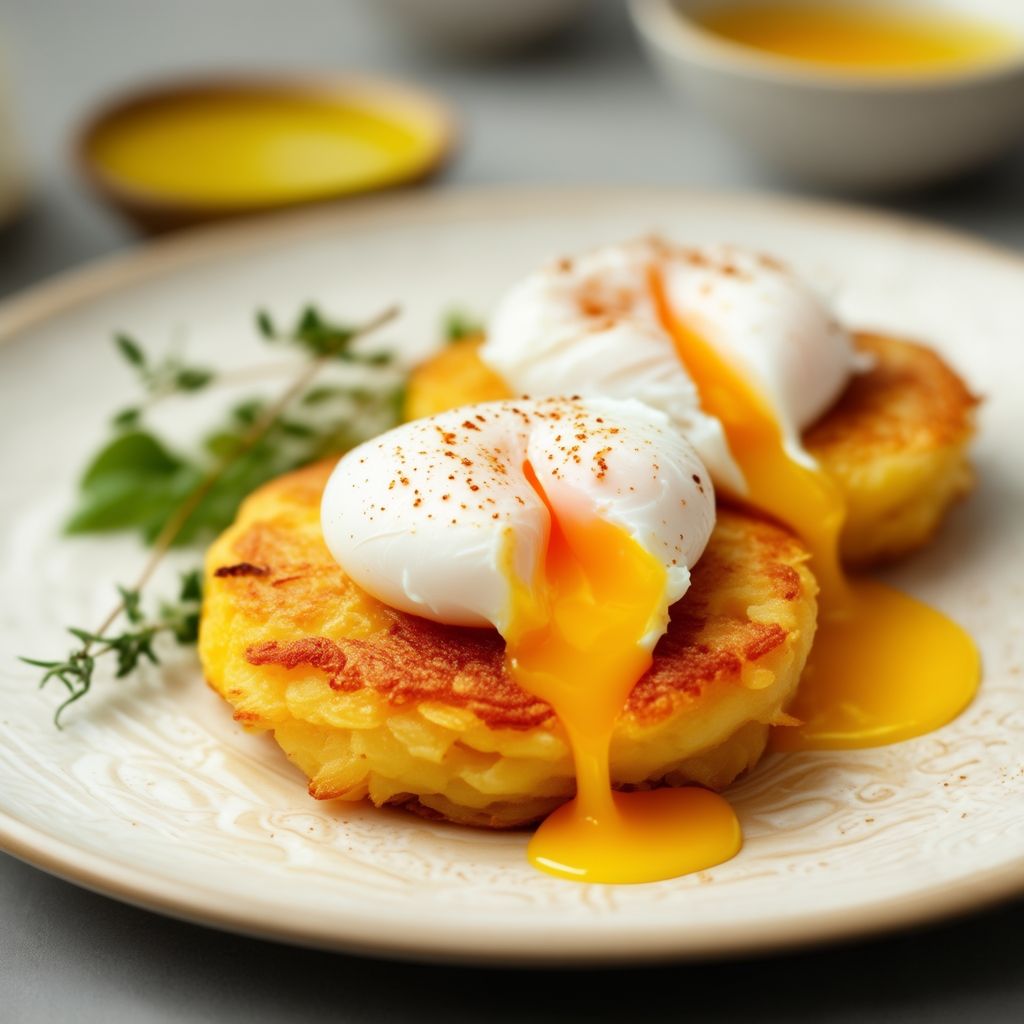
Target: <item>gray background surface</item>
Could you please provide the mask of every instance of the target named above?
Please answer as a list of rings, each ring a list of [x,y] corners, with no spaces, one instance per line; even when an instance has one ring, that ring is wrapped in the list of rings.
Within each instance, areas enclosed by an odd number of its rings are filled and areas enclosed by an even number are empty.
[[[574,1016],[597,1020],[723,1020],[1024,1021],[1024,901],[925,931],[845,947],[743,962],[627,971],[520,973],[397,965],[296,950],[174,922],[94,896],[0,854],[0,1021],[208,1021],[545,1020]],[[372,0],[1,0],[0,33],[23,146],[30,164],[35,198],[28,214],[0,234],[0,296],[131,242],[133,234],[83,192],[68,161],[68,135],[84,113],[101,98],[141,79],[188,70],[265,67],[366,70],[410,77],[449,96],[463,117],[466,139],[440,187],[492,182],[649,183],[788,190],[789,186],[750,162],[727,139],[665,95],[641,58],[624,12],[616,0],[595,0],[578,31],[557,43],[496,64],[455,63],[410,49],[374,14]],[[960,182],[882,205],[931,218],[1024,249],[1024,140],[1001,162]]]

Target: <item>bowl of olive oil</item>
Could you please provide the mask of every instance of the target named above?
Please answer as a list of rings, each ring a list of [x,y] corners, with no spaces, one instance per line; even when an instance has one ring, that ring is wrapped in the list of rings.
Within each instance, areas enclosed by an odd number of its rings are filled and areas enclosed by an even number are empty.
[[[804,0],[630,0],[633,18],[648,54],[671,87],[761,158],[806,182],[841,189],[876,191],[904,188],[951,177],[984,163],[1024,138],[1024,4],[1009,0],[841,0],[825,3]]]
[[[444,103],[411,86],[359,76],[238,74],[154,84],[113,100],[89,118],[78,136],[76,149],[80,169],[97,194],[145,231],[157,232],[230,217],[331,201],[420,181],[437,171],[448,157],[454,141],[454,120]]]

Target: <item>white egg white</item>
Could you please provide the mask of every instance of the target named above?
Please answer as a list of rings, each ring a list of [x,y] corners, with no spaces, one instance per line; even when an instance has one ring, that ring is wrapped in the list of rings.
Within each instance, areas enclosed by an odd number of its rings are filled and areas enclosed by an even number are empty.
[[[597,518],[621,527],[666,568],[665,603],[644,642],[652,647],[667,626],[668,608],[688,590],[691,569],[704,549],[716,518],[711,477],[694,449],[665,414],[633,399],[588,398],[505,401],[465,407],[401,425],[344,455],[327,483],[320,514],[326,543],[343,570],[367,592],[395,608],[451,625],[494,626],[505,635],[510,624],[514,586],[538,586],[553,514],[559,521]],[[525,475],[526,463],[533,468],[552,512]]]
[[[800,433],[829,407],[861,364],[850,339],[821,299],[774,259],[734,247],[682,248],[652,237],[603,247],[576,258],[556,261],[518,283],[506,295],[491,320],[481,357],[517,392],[534,396],[570,394],[636,398],[664,411],[691,440],[719,486],[742,496],[747,488],[729,449],[720,422],[702,412],[696,386],[680,361],[673,338],[660,319],[649,284],[652,268],[661,275],[672,314],[713,346],[750,381],[775,414],[792,456],[813,465],[800,443]]]

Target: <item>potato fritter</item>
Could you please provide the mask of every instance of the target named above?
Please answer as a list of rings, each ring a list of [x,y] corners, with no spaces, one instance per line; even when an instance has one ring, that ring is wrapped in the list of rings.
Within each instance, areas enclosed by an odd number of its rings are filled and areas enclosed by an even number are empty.
[[[478,351],[484,340],[482,335],[473,335],[450,344],[413,369],[408,382],[405,399],[404,420],[411,421],[464,405],[510,398],[509,390],[503,379],[479,358]]]
[[[899,557],[929,542],[951,504],[969,491],[974,481],[966,453],[974,431],[974,413],[977,401],[954,371],[935,352],[920,344],[864,332],[856,336],[857,347],[874,355],[874,368],[853,378],[838,402],[803,435],[806,447],[844,492],[848,512],[841,538],[841,556],[847,565],[864,567]],[[483,363],[477,354],[482,338],[472,338],[449,347],[413,371],[407,392],[406,417],[412,419],[465,404],[509,396],[500,378]]]
[[[405,805],[424,814],[473,825],[508,827],[534,822],[574,793],[573,765],[565,733],[549,705],[518,688],[506,671],[503,640],[495,630],[445,626],[393,610],[359,589],[335,563],[321,539],[319,499],[332,465],[319,464],[269,483],[246,500],[235,523],[209,548],[199,653],[210,684],[235,707],[235,718],[254,730],[270,730],[291,760],[308,775],[313,797]],[[759,760],[770,723],[786,721],[783,710],[796,688],[814,635],[817,587],[805,564],[808,554],[791,535],[769,522],[722,508],[711,542],[694,570],[691,590],[672,609],[670,628],[656,648],[652,668],[635,686],[613,737],[611,762],[616,787],[697,782],[719,789]]]
[[[931,541],[951,503],[969,492],[974,482],[968,455],[978,401],[957,374],[932,350],[922,345],[862,332],[856,339],[859,348],[872,354],[876,363],[869,372],[854,377],[834,407],[803,435],[807,449],[839,485],[847,502],[847,518],[841,538],[843,561],[852,566],[868,566],[896,558]]]

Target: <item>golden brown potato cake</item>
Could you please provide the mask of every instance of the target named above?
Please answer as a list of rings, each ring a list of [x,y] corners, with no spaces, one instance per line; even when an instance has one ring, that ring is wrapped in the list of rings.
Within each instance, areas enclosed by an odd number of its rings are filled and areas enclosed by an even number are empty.
[[[549,706],[520,689],[506,673],[503,642],[496,631],[439,625],[386,607],[356,586],[335,563],[321,538],[319,500],[331,466],[321,463],[267,484],[246,501],[236,521],[208,551],[200,653],[208,681],[235,709],[235,718],[254,729],[271,731],[291,760],[308,775],[313,797],[401,804],[428,815],[489,827],[516,826],[535,821],[574,793],[574,774],[566,736]],[[671,625],[655,651],[653,668],[636,684],[614,734],[611,759],[614,781],[619,787],[696,781],[719,789],[755,763],[763,751],[770,722],[786,720],[782,711],[795,690],[815,631],[817,586],[805,565],[807,553],[791,535],[763,520],[722,508],[710,545],[694,570],[691,590],[672,610]]]
[[[847,518],[841,538],[841,554],[846,565],[863,567],[899,557],[929,542],[952,502],[970,491],[973,479],[966,452],[974,431],[975,399],[958,376],[935,352],[920,344],[862,332],[856,336],[857,346],[875,356],[875,368],[854,377],[837,403],[803,436],[806,447],[840,486],[847,500]],[[472,402],[508,397],[503,381],[478,358],[480,337],[452,345],[412,372],[407,395],[406,415],[409,420]]]
[[[412,370],[407,385],[403,418],[408,421],[422,418],[460,406],[485,401],[500,400],[510,397],[509,390],[503,379],[480,359],[479,350],[484,340],[483,335],[472,335],[449,344]]]
[[[844,561],[852,566],[867,566],[895,558],[926,544],[938,529],[950,504],[970,491],[974,481],[967,450],[973,434],[977,400],[956,373],[928,346],[863,332],[857,336],[857,347],[874,355],[874,369],[853,378],[837,403],[803,435],[806,447],[841,488],[847,502],[847,519],[840,542]]]

